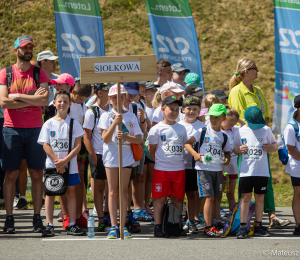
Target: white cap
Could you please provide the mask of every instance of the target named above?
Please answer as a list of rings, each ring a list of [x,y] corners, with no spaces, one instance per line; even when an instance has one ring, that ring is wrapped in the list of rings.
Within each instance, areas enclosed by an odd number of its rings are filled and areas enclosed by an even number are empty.
[[[166,83],[161,87],[159,91],[161,92],[159,93],[161,93],[167,90],[170,90],[176,93],[180,93],[184,94],[185,92],[181,87],[179,84],[172,82],[168,82]]]
[[[37,62],[44,60],[55,60],[59,58],[58,56],[54,56],[54,55],[51,51],[47,50],[48,51],[45,51],[38,53],[37,58]]]
[[[108,96],[110,96],[117,95],[118,93],[118,91],[117,84],[114,84],[109,90]],[[123,85],[121,83],[120,86],[120,90],[121,94],[126,94],[126,91]]]

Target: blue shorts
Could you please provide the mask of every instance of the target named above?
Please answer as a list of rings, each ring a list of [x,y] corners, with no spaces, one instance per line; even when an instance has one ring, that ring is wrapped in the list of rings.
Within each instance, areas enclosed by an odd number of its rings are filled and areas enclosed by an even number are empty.
[[[2,153],[3,157],[3,169],[9,171],[20,170],[21,159],[25,158],[29,169],[41,170],[45,168],[45,163],[46,155],[43,149],[43,146],[37,143],[38,138],[42,127],[34,128],[22,128],[4,127],[2,131],[3,135]]]
[[[69,179],[68,186],[74,186],[79,184],[80,182],[81,184],[80,178],[78,173],[74,173],[76,174],[69,174]]]

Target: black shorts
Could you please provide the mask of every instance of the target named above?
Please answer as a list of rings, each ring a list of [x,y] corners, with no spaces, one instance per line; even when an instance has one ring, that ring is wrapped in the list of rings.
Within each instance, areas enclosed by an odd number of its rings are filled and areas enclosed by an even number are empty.
[[[198,190],[197,181],[197,170],[191,169],[186,169],[185,184],[185,191],[196,191]]]
[[[249,176],[245,177],[241,177],[239,181],[239,185],[238,192],[241,193],[252,193],[254,187],[254,193],[257,194],[266,194],[267,189],[267,185],[269,177],[253,176]]]
[[[300,178],[296,177],[292,177],[291,175],[291,180],[293,188],[295,186],[300,186]]]
[[[137,170],[138,166],[134,166],[136,167],[132,167],[131,176],[130,175],[130,180],[132,180],[136,178]],[[127,168],[126,166],[125,168]]]
[[[146,156],[145,157],[144,165],[145,165],[149,163],[153,163],[154,165],[155,162],[151,160]]]
[[[97,158],[97,168],[95,165],[93,160],[92,159],[90,155],[88,155],[88,158],[90,163],[91,173],[91,177],[95,179],[107,180],[105,168],[103,164],[102,157],[102,155],[98,154],[96,154]]]

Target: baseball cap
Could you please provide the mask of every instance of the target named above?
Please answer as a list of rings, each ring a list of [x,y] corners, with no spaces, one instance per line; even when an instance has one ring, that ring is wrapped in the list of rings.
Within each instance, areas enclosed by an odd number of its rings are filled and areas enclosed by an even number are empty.
[[[176,63],[172,65],[171,68],[173,72],[179,72],[183,71],[190,72],[190,70],[186,68],[180,63]]]
[[[300,107],[300,95],[299,95],[295,97],[292,103],[294,110],[293,118],[295,118],[297,115],[298,110]]]
[[[37,45],[34,41],[33,43],[33,39],[30,37],[26,35],[19,37],[18,38],[14,43],[14,47],[16,48],[25,46],[25,45],[30,43],[35,47],[37,47]]]
[[[188,96],[190,97],[185,98],[182,104],[183,107],[194,105],[196,105],[200,107],[201,107],[200,101],[197,97],[193,96]]]
[[[215,95],[218,96],[219,99],[228,99],[228,97],[225,93],[224,91],[217,89],[218,90],[214,90],[210,93]]]
[[[128,93],[131,95],[139,95],[139,86],[138,82],[124,82],[123,85]]]
[[[208,113],[206,114],[209,115],[215,116],[219,116],[224,113],[226,114],[224,115],[227,115],[227,111],[225,106],[222,104],[213,104],[210,108]]]
[[[44,60],[55,60],[59,58],[58,56],[54,56],[54,54],[49,50],[45,51],[44,51],[37,54],[37,60],[38,62]]]
[[[209,93],[205,91],[200,87],[199,86],[199,85],[194,84],[190,84],[185,90],[185,95],[183,96],[187,97],[188,95],[197,96],[202,96],[206,94],[207,94]]]
[[[160,89],[160,93],[161,93],[167,90],[170,90],[176,93],[180,93],[184,94],[185,92],[181,87],[179,84],[172,82],[168,82],[164,84]]]
[[[187,86],[191,85],[192,84],[200,85],[200,78],[198,74],[194,73],[189,73],[185,78],[184,82],[185,82]]]
[[[138,83],[139,85],[146,84],[148,82],[146,81],[139,81]]]
[[[62,84],[66,83],[72,86],[74,86],[75,82],[73,77],[69,74],[68,73],[64,73],[60,75],[57,79],[53,79],[51,82],[52,85],[58,84],[56,83]]]
[[[162,106],[167,105],[172,103],[176,103],[179,104],[180,107],[182,104],[183,103],[179,100],[177,100],[175,96],[169,96],[165,98],[162,102]]]
[[[245,112],[244,117],[247,122],[249,127],[253,130],[257,130],[264,127],[265,125],[265,121],[263,118],[262,112],[261,111],[258,107],[254,106],[247,108]]]
[[[117,84],[114,84],[109,90],[108,96],[110,96],[117,95],[118,93],[118,91]],[[123,85],[121,83],[120,86],[120,93],[122,94],[126,94],[126,91]]]
[[[111,83],[96,83],[93,85],[94,93],[98,93],[99,89],[101,91],[108,91],[111,85],[109,84]]]
[[[160,86],[151,82],[148,82],[144,85],[146,85],[146,89],[149,89]]]

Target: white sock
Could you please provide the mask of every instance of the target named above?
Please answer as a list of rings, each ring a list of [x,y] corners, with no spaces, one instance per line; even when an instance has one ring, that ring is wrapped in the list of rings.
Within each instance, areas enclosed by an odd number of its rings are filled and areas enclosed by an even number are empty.
[[[141,211],[141,210],[140,206],[139,208],[134,209],[135,212]]]
[[[50,224],[48,223],[49,226],[53,226],[53,224]]]
[[[26,197],[24,196],[20,196],[20,199],[25,199],[26,201]]]
[[[75,224],[75,222],[70,222],[72,223],[69,223],[68,227],[69,227]]]

